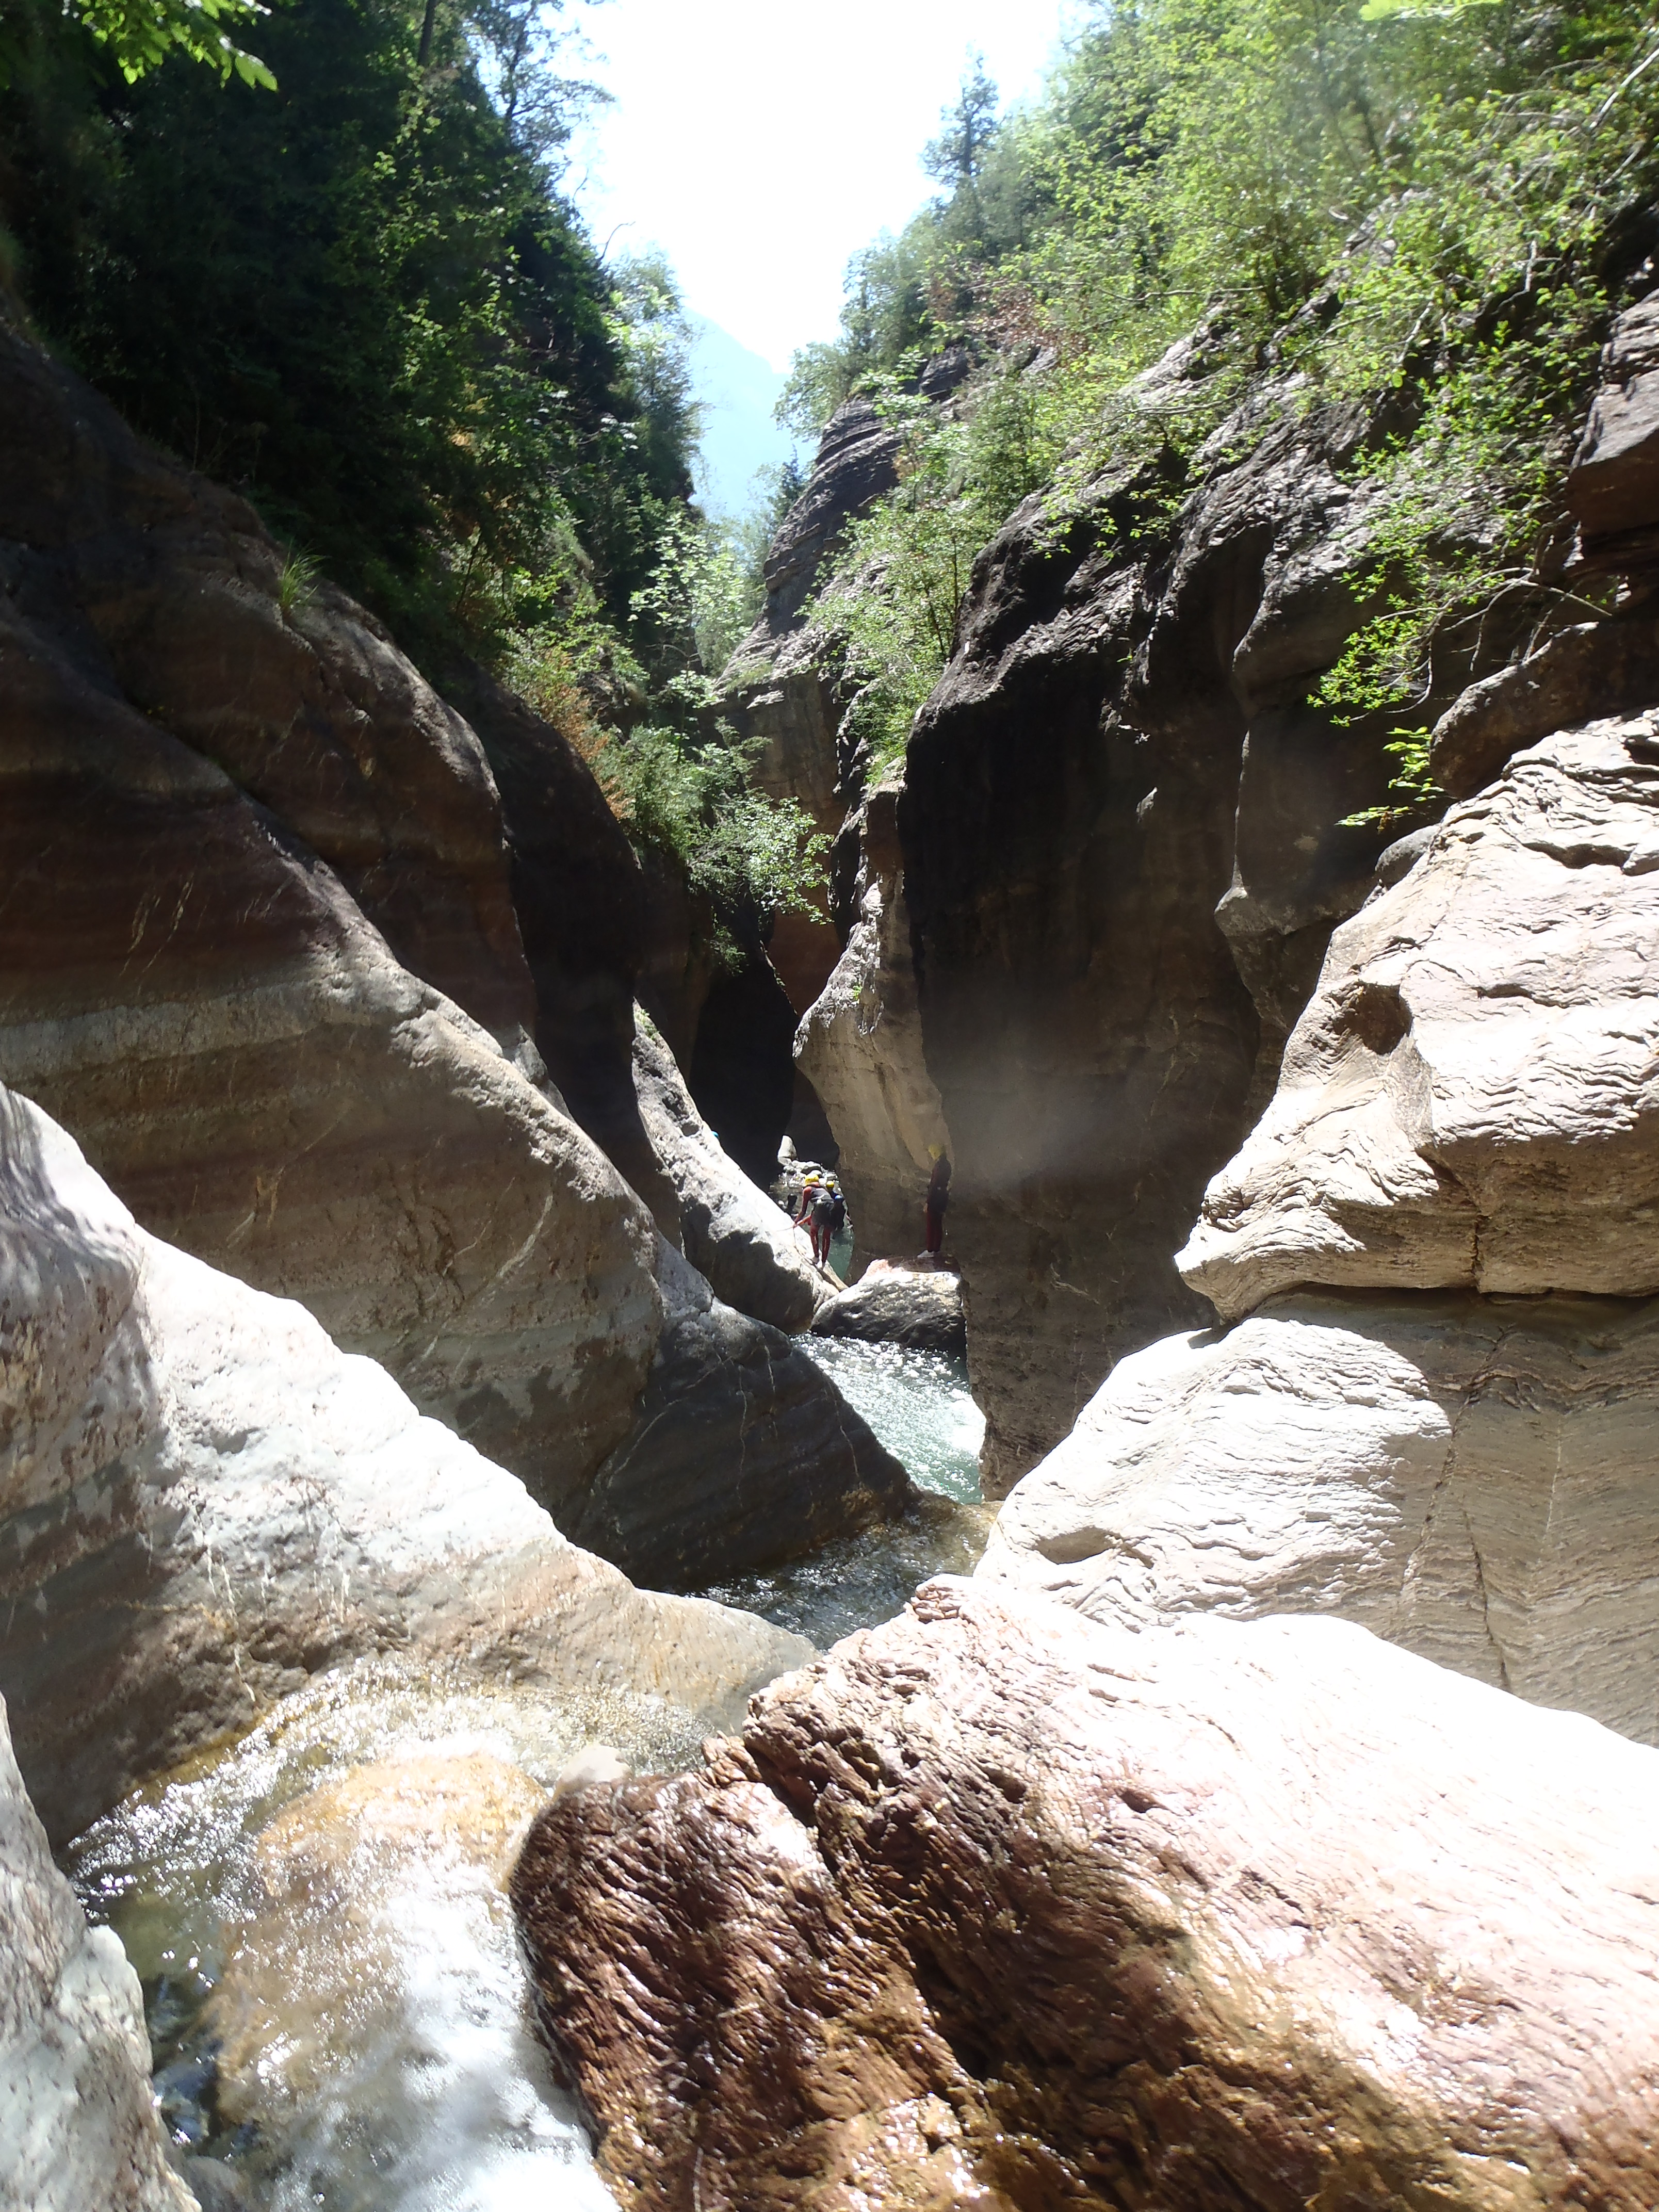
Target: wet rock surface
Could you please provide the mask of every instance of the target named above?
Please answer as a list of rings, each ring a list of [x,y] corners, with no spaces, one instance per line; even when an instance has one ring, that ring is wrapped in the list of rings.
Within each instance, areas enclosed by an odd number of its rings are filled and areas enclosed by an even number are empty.
[[[57,1868],[13,1756],[3,1705],[0,1705],[0,1925],[5,1931],[0,1961],[0,2201],[25,2212],[189,2212],[195,2202],[169,2168],[166,2140],[153,2106],[140,1985],[117,1940],[107,1929],[89,1929],[68,1881]]]
[[[1659,1742],[1659,1632],[1648,1597],[1659,1571],[1659,1490],[1649,1441],[1659,1382],[1659,1310],[1652,1302],[1349,1294],[1281,1297],[1231,1329],[1168,1340],[1121,1361],[1065,1441],[1019,1484],[1000,1513],[978,1573],[988,1581],[1048,1594],[1102,1622],[1141,1626],[1202,1610],[1243,1620],[1276,1613],[1334,1613],[1441,1664],[1542,1705],[1581,1711],[1643,1742]]]
[[[520,1482],[416,1409],[382,1368],[339,1352],[304,1309],[253,1291],[143,1232],[70,1141],[27,1100],[0,1092],[0,1336],[7,1419],[0,1437],[0,1687],[9,1703],[19,1762],[46,1826],[58,1838],[74,1833],[145,1774],[251,1721],[319,1670],[361,1653],[402,1650],[537,1683],[665,1692],[717,1711],[807,1648],[758,1622],[702,1603],[639,1593],[614,1568],[568,1544]]]
[[[894,1344],[962,1356],[966,1347],[960,1279],[953,1271],[892,1261],[874,1261],[858,1281],[824,1304],[812,1324],[814,1334]]]
[[[599,1470],[566,1528],[574,1540],[618,1563],[640,1580],[684,1589],[802,1555],[830,1540],[870,1528],[905,1510],[913,1498],[908,1477],[821,1369],[789,1337],[717,1300],[706,1280],[665,1242],[659,1242],[659,1265],[665,1304],[664,1328],[634,1431]]]
[[[1207,1188],[1197,1226],[1176,1264],[1226,1319],[1296,1284],[1644,1295],[1659,1288],[1659,1097],[1652,1089],[1659,1024],[1659,734],[1646,717],[1611,720],[1554,736],[1516,757],[1490,790],[1452,810],[1408,873],[1376,897],[1334,939],[1316,994],[1297,1025],[1271,1107],[1235,1158]]]
[[[1586,2203],[1638,2212],[1653,2199],[1658,2061],[1651,1982],[1659,1759],[1577,1717],[1540,1712],[1331,1620],[1197,1621],[1131,1633],[962,1583],[931,1583],[898,1620],[850,1639],[756,1701],[740,1741],[710,1746],[704,1773],[583,1792],[538,1816],[512,1881],[546,2025],[599,2124],[599,2166],[624,2206],[714,2208],[1109,2204],[1124,2208],[1407,2204],[1508,2212]]]

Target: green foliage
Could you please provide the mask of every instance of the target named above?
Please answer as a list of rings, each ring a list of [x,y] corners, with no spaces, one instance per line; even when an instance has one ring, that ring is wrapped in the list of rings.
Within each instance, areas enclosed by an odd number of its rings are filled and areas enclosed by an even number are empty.
[[[314,556],[302,550],[292,550],[287,557],[279,575],[277,594],[279,608],[285,620],[289,619],[314,597],[321,565]]]
[[[676,367],[672,293],[663,272],[625,267],[613,283],[556,187],[548,167],[562,115],[556,83],[515,37],[548,15],[489,3],[481,30],[461,6],[437,11],[429,66],[420,67],[421,0],[293,0],[268,16],[261,37],[279,89],[256,93],[171,62],[133,85],[102,81],[45,16],[33,15],[10,89],[0,98],[0,212],[21,249],[22,286],[39,325],[143,431],[204,471],[242,488],[283,535],[308,544],[331,575],[378,610],[416,653],[496,653],[592,588],[619,629],[654,565],[665,520],[684,506],[695,422]]]
[[[716,917],[714,950],[729,962],[736,951],[727,924],[736,911],[749,911],[765,927],[781,913],[817,914],[815,898],[822,890],[828,842],[796,801],[775,802],[753,787],[749,772],[753,746],[740,745],[724,726],[702,739],[672,727],[647,725],[607,744],[597,763],[619,799],[619,810],[635,841],[670,856],[681,867],[690,888],[712,901]]]
[[[974,551],[1034,489],[1060,526],[1103,472],[1158,482],[1135,526],[1146,529],[1286,410],[1330,402],[1391,412],[1402,428],[1364,447],[1353,469],[1371,538],[1363,560],[1375,611],[1320,692],[1341,714],[1396,713],[1397,795],[1425,790],[1409,717],[1424,699],[1436,639],[1478,626],[1489,605],[1531,580],[1557,526],[1560,478],[1611,304],[1607,272],[1621,226],[1659,187],[1659,40],[1623,0],[1135,0],[1097,3],[1043,99],[1030,112],[989,123],[986,88],[971,80],[929,157],[950,195],[853,265],[841,339],[799,358],[786,399],[798,428],[856,387],[884,396],[924,352],[965,337],[983,364],[948,422],[915,429],[900,490],[849,534],[840,583],[820,593],[817,615],[841,635],[877,757],[897,746],[939,658],[940,619]],[[1276,384],[1275,404],[1220,427],[1264,376]],[[985,210],[990,180],[1005,179],[995,221]]]
[[[65,0],[57,27],[82,30],[112,61],[127,85],[134,84],[173,56],[212,68],[223,83],[234,76],[248,87],[275,90],[276,82],[264,62],[240,46],[231,35],[270,13],[259,0]],[[11,0],[0,9],[0,86],[9,85],[22,53],[51,21],[41,0]]]

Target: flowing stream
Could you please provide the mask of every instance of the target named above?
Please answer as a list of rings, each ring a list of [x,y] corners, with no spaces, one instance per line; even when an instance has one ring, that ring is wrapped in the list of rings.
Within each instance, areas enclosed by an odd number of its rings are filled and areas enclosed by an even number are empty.
[[[672,1771],[695,1762],[702,1729],[692,1715],[661,1700],[561,1698],[366,1660],[319,1679],[242,1739],[138,1791],[77,1839],[67,1863],[89,1917],[115,1927],[143,1984],[163,2117],[205,2212],[613,2212],[572,2101],[558,2089],[529,2023],[525,1978],[499,1876],[522,1809],[523,1775],[544,1788],[586,1744],[614,1745],[638,1771]],[[894,1613],[928,1573],[970,1568],[986,1539],[975,1460],[982,1428],[961,1363],[938,1353],[813,1338],[802,1340],[926,1493],[907,1519],[769,1575],[750,1575],[708,1592],[799,1631],[821,1645]]]

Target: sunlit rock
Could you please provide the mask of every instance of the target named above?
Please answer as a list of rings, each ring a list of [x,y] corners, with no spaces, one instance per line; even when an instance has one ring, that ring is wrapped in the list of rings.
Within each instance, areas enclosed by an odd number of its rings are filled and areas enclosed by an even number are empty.
[[[1288,1612],[1337,1613],[1432,1660],[1543,1705],[1579,1711],[1644,1742],[1659,1741],[1659,1481],[1650,1442],[1659,1381],[1659,1304],[1647,1303],[1355,1293],[1281,1297],[1229,1330],[1169,1339],[1121,1362],[1062,1443],[1020,1482],[1000,1510],[978,1574],[1054,1596],[1102,1622],[1143,1626],[1201,1610],[1243,1618]]]
[[[1433,2205],[1444,2212],[1648,2212],[1659,2191],[1659,2020],[1650,1996],[1659,1893],[1659,1756],[1575,1717],[1542,1711],[1434,1667],[1343,1623],[1304,1619],[1108,1631],[1040,1600],[934,1582],[903,1617],[848,1641],[757,1699],[739,1741],[711,1746],[703,1773],[586,1791],[538,1815],[512,1882],[545,2021],[598,2123],[599,2166],[629,2212],[719,2207],[859,2212],[869,2206],[1123,2207]]]
[[[1228,1319],[1296,1285],[1649,1294],[1659,1285],[1659,728],[1647,717],[1599,722],[1550,738],[1515,757],[1494,787],[1449,812],[1415,866],[1335,934],[1315,996],[1295,1028],[1272,1104],[1235,1158],[1209,1184],[1196,1228],[1176,1264]]]
[[[143,1232],[61,1130],[26,1099],[0,1091],[0,1682],[9,1700],[20,1764],[50,1831],[72,1834],[145,1773],[250,1721],[311,1674],[361,1652],[399,1650],[544,1686],[666,1692],[714,1717],[808,1648],[760,1622],[696,1601],[638,1593],[614,1568],[567,1543],[520,1482],[417,1410],[382,1367],[338,1351],[304,1308],[251,1290]]]

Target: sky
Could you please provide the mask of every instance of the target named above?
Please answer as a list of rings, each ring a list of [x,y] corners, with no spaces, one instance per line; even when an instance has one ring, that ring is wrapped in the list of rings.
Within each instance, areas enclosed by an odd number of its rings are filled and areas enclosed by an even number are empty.
[[[579,14],[588,50],[585,61],[567,50],[560,66],[591,76],[615,95],[579,136],[566,179],[601,248],[617,252],[660,246],[678,274],[688,307],[781,374],[798,345],[835,335],[846,262],[884,228],[898,229],[933,189],[917,159],[958,86],[969,48],[981,52],[1007,105],[1036,90],[1064,23],[1076,19],[1079,0],[606,0]]]

